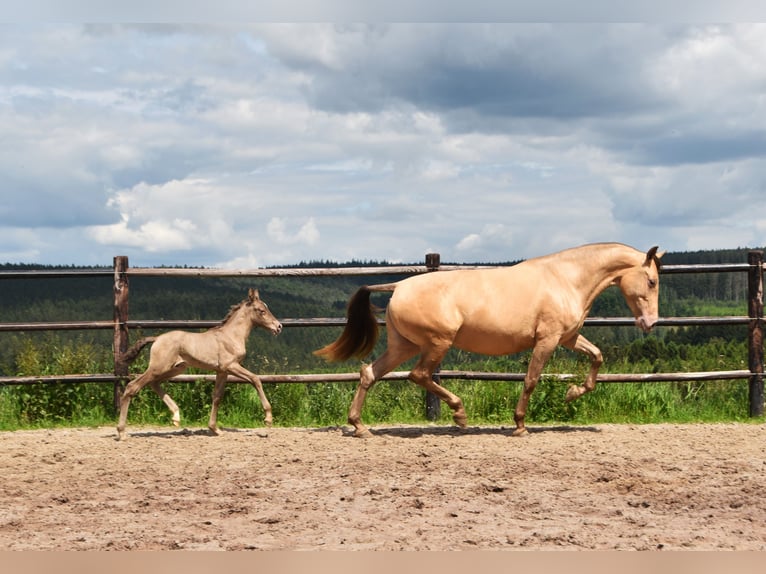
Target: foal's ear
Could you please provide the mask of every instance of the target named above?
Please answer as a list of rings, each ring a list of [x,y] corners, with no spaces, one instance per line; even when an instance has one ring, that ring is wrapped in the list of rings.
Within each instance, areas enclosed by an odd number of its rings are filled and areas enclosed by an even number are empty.
[[[248,293],[248,297],[251,302],[253,302],[259,299],[259,293],[257,289],[250,288]]]

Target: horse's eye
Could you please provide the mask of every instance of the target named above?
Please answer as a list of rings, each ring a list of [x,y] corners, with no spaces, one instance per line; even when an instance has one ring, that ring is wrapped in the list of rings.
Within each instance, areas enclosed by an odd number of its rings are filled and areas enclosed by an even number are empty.
[[[649,279],[648,282],[649,287],[651,288],[655,288],[657,285],[657,280],[653,279]]]

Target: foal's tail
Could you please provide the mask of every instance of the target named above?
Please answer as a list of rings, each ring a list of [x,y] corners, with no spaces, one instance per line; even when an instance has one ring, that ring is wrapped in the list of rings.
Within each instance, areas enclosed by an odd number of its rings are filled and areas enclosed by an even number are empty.
[[[370,296],[372,291],[394,291],[396,283],[360,287],[349,301],[347,309],[347,322],[342,333],[336,341],[320,349],[316,350],[313,354],[334,362],[347,360],[352,357],[363,358],[373,350],[378,338],[378,325],[374,312],[379,309],[370,304]]]
[[[147,345],[154,342],[158,337],[145,337],[140,339],[131,347],[123,354],[123,359],[126,363],[130,363],[135,360],[143,348]]]

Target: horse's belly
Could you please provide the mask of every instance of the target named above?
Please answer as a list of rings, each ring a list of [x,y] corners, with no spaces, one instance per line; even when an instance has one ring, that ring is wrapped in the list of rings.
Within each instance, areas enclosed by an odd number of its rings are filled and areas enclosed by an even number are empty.
[[[534,344],[534,339],[531,334],[503,332],[469,328],[464,328],[459,330],[453,342],[453,346],[466,351],[488,355],[501,355],[517,353],[531,348]]]

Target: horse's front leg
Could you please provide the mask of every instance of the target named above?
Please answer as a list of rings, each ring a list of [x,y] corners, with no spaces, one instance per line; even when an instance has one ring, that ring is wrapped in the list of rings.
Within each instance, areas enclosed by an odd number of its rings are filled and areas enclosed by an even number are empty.
[[[236,376],[251,383],[256,390],[265,414],[264,419],[266,426],[272,426],[273,417],[272,414],[272,408],[263,389],[262,383],[259,377],[237,363],[230,366],[229,371],[232,375]]]
[[[514,420],[517,427],[513,433],[513,436],[523,436],[528,434],[525,424],[525,418],[526,412],[530,398],[538,382],[544,366],[552,354],[558,344],[558,340],[544,340],[538,342],[534,347],[527,372],[525,377],[523,390],[518,400],[514,415]]]
[[[564,346],[587,355],[591,357],[591,367],[583,386],[571,385],[568,389],[565,399],[566,402],[570,402],[595,389],[598,372],[600,367],[603,362],[603,357],[599,348],[594,345],[584,337],[578,334],[574,340],[562,343]]]

